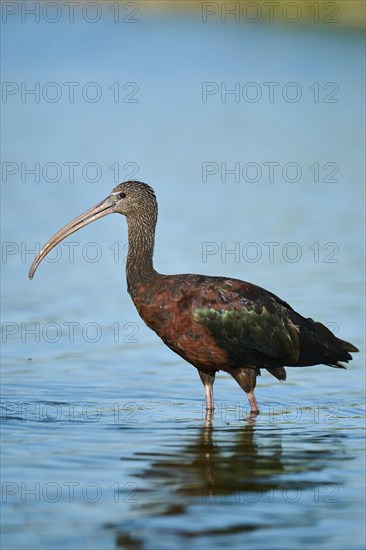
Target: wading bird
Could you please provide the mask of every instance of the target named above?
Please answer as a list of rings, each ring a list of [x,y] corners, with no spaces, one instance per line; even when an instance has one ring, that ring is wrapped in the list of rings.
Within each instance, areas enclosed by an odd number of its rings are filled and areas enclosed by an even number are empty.
[[[190,274],[162,275],[153,268],[153,252],[158,209],[155,193],[149,185],[138,181],[129,181],[117,185],[108,197],[79,216],[58,231],[43,247],[30,268],[28,277],[32,278],[40,262],[58,243],[84,226],[111,213],[118,213],[126,216],[128,227],[128,252],[126,270],[128,291],[142,319],[163,341],[168,347],[197,368],[205,390],[207,412],[214,409],[213,388],[216,373],[221,370],[230,374],[247,394],[252,414],[259,414],[259,408],[254,392],[260,369],[265,369],[279,380],[286,380],[285,366],[300,367],[323,364],[338,368],[345,368],[341,361],[347,362],[353,358],[349,353],[359,351],[355,346],[334,336],[324,325],[309,318],[304,318],[274,294],[254,284],[231,278]]]

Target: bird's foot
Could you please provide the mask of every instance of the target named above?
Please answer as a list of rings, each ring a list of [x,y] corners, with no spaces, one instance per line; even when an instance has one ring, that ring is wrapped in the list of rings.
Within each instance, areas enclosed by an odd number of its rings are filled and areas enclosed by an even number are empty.
[[[214,417],[214,409],[209,408],[211,409],[206,408],[205,420],[205,424],[206,426],[210,426]]]

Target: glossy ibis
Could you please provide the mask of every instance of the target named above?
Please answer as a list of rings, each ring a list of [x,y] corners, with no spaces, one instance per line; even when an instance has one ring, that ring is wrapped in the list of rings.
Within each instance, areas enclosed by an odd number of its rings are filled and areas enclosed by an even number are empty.
[[[117,185],[108,197],[73,220],[55,234],[44,246],[33,262],[29,274],[30,279],[43,258],[61,241],[84,226],[113,212],[126,215],[128,226],[128,253],[126,269],[128,291],[142,319],[163,341],[168,347],[196,367],[205,389],[207,411],[214,409],[213,388],[216,373],[220,370],[229,373],[246,393],[253,414],[258,414],[259,410],[254,391],[260,370],[265,369],[279,380],[286,380],[285,366],[307,366],[323,364],[339,368],[345,368],[341,361],[347,362],[353,358],[349,353],[358,351],[355,346],[334,336],[324,325],[309,318],[304,318],[274,294],[253,284],[236,279],[192,274],[166,275],[159,274],[153,267],[153,252],[158,209],[155,193],[151,187],[139,181],[130,181]]]

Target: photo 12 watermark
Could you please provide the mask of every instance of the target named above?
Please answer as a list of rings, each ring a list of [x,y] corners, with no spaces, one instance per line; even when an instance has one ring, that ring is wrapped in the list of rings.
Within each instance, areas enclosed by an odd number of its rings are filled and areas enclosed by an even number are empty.
[[[18,183],[56,183],[60,181],[67,183],[97,183],[103,179],[112,180],[115,184],[135,178],[140,170],[139,164],[134,161],[127,161],[122,163],[118,161],[110,161],[108,164],[96,161],[81,162],[74,160],[66,160],[59,162],[51,160],[49,161],[38,161],[28,162],[3,161],[1,164],[1,182],[5,184]]]
[[[275,241],[256,242],[252,241],[248,242],[226,242],[204,241],[201,246],[201,259],[203,263],[208,263],[209,259],[218,258],[221,263],[233,262],[238,263],[244,262],[249,263],[256,263],[260,262],[271,263],[278,261],[282,261],[294,264],[302,260],[307,262],[337,264],[341,261],[339,256],[340,248],[339,244],[331,241],[323,243],[319,242],[301,243],[294,241],[283,242]]]
[[[30,503],[34,504],[43,503],[51,504],[61,502],[67,502],[71,504],[83,501],[91,504],[106,500],[116,503],[135,503],[139,502],[139,498],[138,494],[139,488],[138,484],[134,482],[121,483],[120,481],[112,483],[112,485],[106,486],[94,481],[85,482],[73,481],[66,481],[60,482],[43,480],[34,482],[4,481],[1,484],[1,500],[3,504],[8,503],[18,504],[23,503]]]
[[[23,24],[36,24],[43,23],[55,25],[60,22],[64,24],[69,23],[71,24],[81,22],[94,25],[100,22],[105,22],[122,24],[135,24],[140,22],[140,5],[138,2],[128,1],[124,2],[116,1],[112,2],[104,1],[97,2],[77,1],[55,1],[51,2],[43,1],[28,1],[5,1],[1,2],[1,19],[3,24],[15,22],[20,22]]]
[[[81,162],[74,160],[66,160],[59,162],[52,160],[50,161],[17,162],[11,161],[3,161],[1,164],[1,183],[11,184],[12,183],[56,183],[60,181],[67,183],[96,183],[104,179],[112,179],[115,184],[135,178],[141,168],[136,161],[127,161],[123,163],[116,161],[111,161],[108,165],[104,163],[95,161]]]
[[[340,415],[339,404],[335,402],[315,403],[301,405],[295,402],[281,403],[263,402],[259,402],[259,408],[260,412],[258,419],[263,418],[267,424],[297,424],[301,422],[307,422],[313,424],[335,424],[339,422]],[[211,418],[216,424],[222,422],[225,424],[228,422],[241,422],[246,418],[250,417],[251,410],[250,405],[244,402],[216,402]],[[205,404],[202,404],[201,411],[201,416],[202,420],[206,420],[207,414]],[[330,330],[334,329],[338,332],[339,328],[335,323],[326,323],[325,325]]]
[[[3,81],[1,87],[1,102],[4,104],[26,103],[37,104],[44,103],[51,104],[66,103],[73,104],[83,102],[89,104],[93,104],[101,102],[111,102],[115,104],[123,103],[126,104],[135,104],[140,102],[140,86],[137,82],[131,81],[122,82],[104,83],[92,81],[88,82],[68,81],[59,82],[55,81],[44,82],[36,81]]]
[[[88,242],[70,241],[65,241],[54,247],[44,259],[45,262],[53,264],[63,261],[73,264],[79,262],[83,262],[91,264],[96,264],[104,258],[111,258],[115,264],[126,263],[128,248],[128,242],[122,243],[116,241],[110,244],[105,243],[101,244],[95,241]],[[41,249],[41,242],[30,243],[25,241],[3,241],[1,244],[1,264],[13,263],[30,264],[39,253]]]
[[[264,482],[262,489],[258,489],[251,486],[250,482],[247,483],[217,484],[210,482],[202,484],[202,502],[205,504],[235,504],[264,502],[277,504],[281,502],[285,502],[293,504],[304,500],[315,503],[339,503],[339,485],[336,483],[317,483],[313,484],[309,487],[304,487],[302,484],[294,482],[286,482],[281,484],[281,488],[275,489],[271,487],[267,488]]]
[[[259,102],[273,104],[278,102],[292,104],[302,101],[307,102],[331,104],[338,104],[340,101],[340,87],[338,83],[333,81],[323,82],[311,82],[307,84],[296,82],[284,82],[270,81],[258,82],[252,81],[248,82],[232,81],[204,81],[201,85],[201,97],[202,103],[235,103],[240,104],[245,103],[254,104]]]
[[[123,322],[114,322],[109,326],[103,326],[97,322],[93,321],[81,323],[78,321],[65,321],[61,323],[53,322],[44,323],[38,322],[25,322],[3,321],[1,324],[1,341],[3,345],[16,341],[22,344],[37,343],[44,343],[53,344],[61,342],[68,344],[73,344],[79,341],[83,341],[90,344],[94,344],[103,340],[109,341],[115,344],[134,344],[139,343],[138,334],[140,329],[139,324],[133,321]]]
[[[323,162],[315,161],[310,164],[305,165],[296,161],[281,162],[272,160],[262,161],[244,161],[235,160],[233,161],[203,161],[201,164],[201,179],[202,183],[271,183],[275,184],[280,183],[339,183],[339,176],[340,168],[338,163],[334,161]]]
[[[18,401],[2,400],[0,404],[0,422],[5,423],[16,420],[22,422],[34,422],[41,423],[45,422],[66,423],[76,424],[85,423],[91,424],[105,421],[116,424],[139,424],[140,408],[136,402],[125,402],[127,403],[114,402],[107,406],[101,403],[94,402],[63,403],[32,401]]]
[[[226,23],[286,23],[292,25],[298,23],[302,24],[307,23],[336,24],[340,22],[339,15],[340,9],[339,2],[329,1],[325,2],[313,1],[302,2],[298,1],[280,1],[276,0],[260,1],[243,0],[241,1],[230,1],[202,2],[201,9],[201,17],[203,23],[217,22]]]

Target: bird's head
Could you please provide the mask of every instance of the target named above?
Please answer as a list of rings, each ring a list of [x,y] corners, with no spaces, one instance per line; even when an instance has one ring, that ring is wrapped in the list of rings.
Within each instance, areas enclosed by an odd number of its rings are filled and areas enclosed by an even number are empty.
[[[62,228],[44,245],[35,259],[29,271],[29,278],[32,279],[37,268],[44,257],[58,244],[70,235],[83,227],[100,218],[112,213],[117,213],[125,215],[128,220],[148,220],[155,224],[157,217],[157,203],[154,191],[149,185],[138,181],[128,181],[119,184],[114,188],[109,196],[77,217]]]
[[[140,217],[145,211],[152,212],[157,211],[157,203],[154,191],[149,185],[138,181],[127,181],[127,182],[119,184],[113,189],[111,194],[107,199],[111,199],[114,203],[113,211],[124,215],[128,218],[134,216]]]

